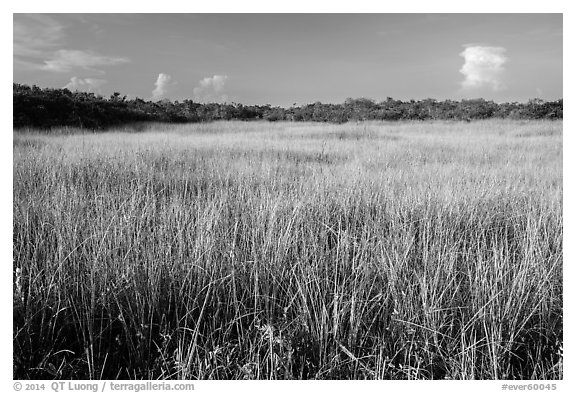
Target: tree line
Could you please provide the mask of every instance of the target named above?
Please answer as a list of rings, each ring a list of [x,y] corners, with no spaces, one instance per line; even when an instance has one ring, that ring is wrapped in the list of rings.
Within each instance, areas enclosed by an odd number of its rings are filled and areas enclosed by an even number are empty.
[[[347,99],[341,104],[324,104],[320,102],[286,108],[268,105],[245,105],[237,103],[199,103],[191,100],[175,101],[149,101],[138,98],[130,99],[116,92],[109,97],[83,92],[73,92],[67,89],[43,88],[13,83],[13,124],[15,128],[33,127],[38,128],[48,128],[66,126],[94,129],[103,129],[124,124],[150,121],[167,122],[207,122],[217,120],[307,121],[341,123],[352,121],[375,120],[395,121],[402,120],[449,120],[466,121],[493,118],[520,119],[563,119],[563,99],[552,101],[532,99],[525,103],[498,103],[482,99],[447,100],[441,101],[431,99],[402,101],[389,98],[380,102],[365,98]]]

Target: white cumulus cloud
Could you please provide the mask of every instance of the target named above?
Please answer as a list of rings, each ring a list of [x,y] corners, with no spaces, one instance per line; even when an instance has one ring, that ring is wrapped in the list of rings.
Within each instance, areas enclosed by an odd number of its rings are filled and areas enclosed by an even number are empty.
[[[172,78],[170,75],[164,73],[160,73],[155,83],[156,88],[152,91],[152,95],[154,99],[159,99],[165,96],[168,90],[169,85],[171,84]]]
[[[508,60],[505,55],[506,49],[502,47],[482,46],[467,46],[466,49],[459,54],[464,58],[465,62],[460,71],[466,77],[460,84],[465,89],[474,89],[484,87],[489,87],[495,91],[506,89],[503,79],[505,70],[504,65]]]
[[[89,78],[80,78],[75,76],[70,79],[70,82],[63,87],[73,91],[82,91],[86,92],[99,93],[101,92],[101,88],[107,81],[103,79]]]
[[[224,102],[228,100],[228,96],[224,92],[226,83],[228,79],[228,75],[215,75],[211,77],[206,77],[199,81],[199,85],[193,89],[194,97],[197,101],[210,102]]]

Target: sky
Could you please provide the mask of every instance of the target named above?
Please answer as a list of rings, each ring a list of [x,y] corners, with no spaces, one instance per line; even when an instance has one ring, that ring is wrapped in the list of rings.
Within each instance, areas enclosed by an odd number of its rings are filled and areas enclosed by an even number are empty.
[[[151,100],[175,100],[192,99],[198,102],[228,102],[290,106],[316,102],[341,103],[347,98],[365,97],[380,101],[390,97],[403,100],[428,98],[443,99],[483,98],[501,102],[524,102],[532,98],[555,100],[563,97],[563,25],[562,14],[13,14],[13,80],[17,83],[92,92],[107,96],[117,91],[123,95]]]

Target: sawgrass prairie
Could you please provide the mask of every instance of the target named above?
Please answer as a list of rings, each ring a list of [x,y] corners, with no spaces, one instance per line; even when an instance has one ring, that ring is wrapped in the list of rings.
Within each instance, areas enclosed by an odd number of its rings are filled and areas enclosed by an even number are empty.
[[[116,379],[563,379],[563,308],[562,121],[490,121],[448,122],[349,123],[338,125],[315,123],[222,122],[180,125],[155,124],[96,133],[61,128],[49,134],[33,130],[13,132],[14,378]]]

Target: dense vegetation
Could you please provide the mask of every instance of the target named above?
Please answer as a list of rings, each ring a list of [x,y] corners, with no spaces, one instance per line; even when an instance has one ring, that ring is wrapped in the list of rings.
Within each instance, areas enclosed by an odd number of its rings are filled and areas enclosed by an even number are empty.
[[[505,103],[499,104],[481,99],[455,101],[451,100],[439,101],[432,99],[403,101],[390,98],[379,103],[369,99],[348,99],[342,104],[323,104],[319,102],[307,105],[284,108],[261,105],[223,104],[214,103],[202,104],[189,100],[171,102],[167,100],[157,102],[147,101],[139,98],[129,99],[116,93],[107,98],[84,92],[72,92],[67,89],[42,89],[36,86],[31,87],[19,84],[13,84],[13,123],[15,128],[30,127],[50,128],[64,126],[98,129],[124,124],[147,121],[172,122],[204,122],[218,120],[248,120],[265,119],[271,121],[285,120],[342,123],[349,121],[372,120],[467,120],[497,118],[508,119],[563,119],[563,100],[548,102],[537,99],[524,103]]]
[[[206,124],[168,125],[138,133],[14,133],[13,245],[14,271],[14,379],[36,378],[339,379],[563,379],[563,327],[562,122],[490,120],[467,123],[447,122],[419,122],[347,124],[218,122]],[[112,108],[127,108],[122,100],[99,100]]]

